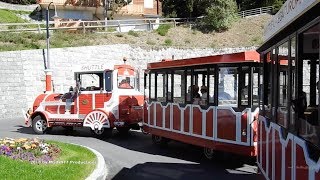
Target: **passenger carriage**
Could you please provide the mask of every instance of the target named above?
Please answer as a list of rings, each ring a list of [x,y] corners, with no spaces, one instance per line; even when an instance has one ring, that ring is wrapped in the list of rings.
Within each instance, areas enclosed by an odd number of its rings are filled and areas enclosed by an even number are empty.
[[[153,142],[157,144],[165,144],[170,140],[174,140],[203,147],[206,157],[212,158],[214,151],[222,151],[249,156],[256,156],[257,129],[255,120],[258,116],[258,94],[259,78],[258,74],[259,66],[259,54],[255,51],[247,51],[238,53],[212,56],[177,60],[165,60],[161,62],[149,63],[145,72],[145,94],[147,98],[145,102],[143,126],[144,131],[151,134]]]
[[[142,120],[144,99],[143,94],[138,91],[139,86],[138,82],[139,74],[132,66],[125,64],[120,65],[116,65],[111,69],[103,69],[103,65],[86,65],[82,66],[80,71],[74,72],[75,83],[75,87],[71,86],[69,92],[62,94],[56,93],[51,91],[51,77],[47,78],[47,86],[50,85],[46,92],[38,96],[33,103],[32,111],[26,119],[26,124],[31,125],[35,133],[42,134],[47,132],[56,126],[62,126],[68,129],[72,129],[72,127],[88,127],[98,136],[109,134],[115,126],[122,134],[128,132],[130,128],[139,129],[139,124]]]
[[[320,179],[320,126],[319,107],[320,97],[319,91],[320,83],[319,53],[320,17],[320,0],[301,1],[287,0],[277,14],[273,18],[265,29],[265,43],[257,49],[260,52],[263,65],[262,73],[263,77],[261,103],[261,108],[258,126],[258,153],[257,160],[260,171],[266,179]]]

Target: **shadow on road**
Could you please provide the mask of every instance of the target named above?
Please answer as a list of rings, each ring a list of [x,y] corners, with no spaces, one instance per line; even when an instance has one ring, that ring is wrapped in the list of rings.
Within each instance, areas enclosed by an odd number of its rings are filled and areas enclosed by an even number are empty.
[[[239,180],[246,179],[244,180],[258,179],[262,179],[255,174],[251,174],[245,173],[241,174],[237,173],[237,174],[230,172],[220,167],[221,166],[213,165],[216,167],[212,167],[212,165],[194,164],[167,163],[162,163],[146,162],[148,163],[139,164],[131,168],[124,168],[112,179],[115,180],[129,179],[132,180],[142,180],[146,179],[151,180],[162,180],[166,179],[171,180],[180,180],[197,179],[201,180],[206,179],[215,179],[232,180],[236,179]]]
[[[200,147],[174,141],[169,142],[167,146],[163,147],[160,147],[153,144],[151,139],[151,135],[146,135],[139,131],[130,131],[127,136],[122,135],[114,128],[112,137],[110,138],[101,139],[100,141],[110,143],[130,150],[149,154],[159,156],[167,157],[176,159],[185,160],[187,164],[149,162],[135,165],[131,168],[124,168],[113,177],[113,179],[195,179],[235,179],[233,178],[242,179],[256,179],[261,176],[254,173],[255,168],[256,170],[255,160],[247,157],[243,157],[224,153],[217,153],[214,159],[210,161],[205,158]],[[71,131],[69,131],[61,127],[54,127],[50,133],[52,135],[62,136],[87,137],[93,137],[89,128],[76,128]],[[14,132],[25,134],[34,134],[32,128],[21,126],[15,126],[16,130]]]
[[[63,135],[79,137],[92,137],[92,135],[91,131],[87,128],[74,128],[74,130],[69,130],[62,127],[55,127],[47,134],[56,135]],[[17,125],[13,127],[15,127],[18,128],[14,131],[11,132],[16,132],[24,134],[35,134],[35,133],[32,129],[32,127],[28,127],[20,125]]]

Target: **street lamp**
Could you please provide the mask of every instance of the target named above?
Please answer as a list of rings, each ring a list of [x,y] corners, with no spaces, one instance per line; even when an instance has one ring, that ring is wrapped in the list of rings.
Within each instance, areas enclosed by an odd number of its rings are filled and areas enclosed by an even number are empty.
[[[49,8],[52,3],[54,6],[54,8],[55,14],[53,18],[57,18],[58,16],[57,17],[56,5],[52,2],[50,2],[46,9],[47,14],[46,17],[46,30],[47,36],[46,40],[47,48],[47,65],[45,70],[46,78],[46,92],[52,92],[52,87],[51,82],[52,70],[50,68],[50,41],[49,24],[49,19],[50,17]]]

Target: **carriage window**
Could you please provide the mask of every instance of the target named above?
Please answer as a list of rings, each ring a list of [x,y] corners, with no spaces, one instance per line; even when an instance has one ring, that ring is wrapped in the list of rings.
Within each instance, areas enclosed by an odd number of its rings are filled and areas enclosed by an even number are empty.
[[[258,106],[259,104],[259,69],[258,67],[254,67],[253,70],[253,76],[252,80],[253,78],[252,91],[252,105],[254,106]]]
[[[163,72],[158,72],[156,77],[157,79],[157,83],[156,87],[157,91],[157,101],[160,102],[166,102],[166,95],[165,97],[166,89],[165,91],[166,85],[166,74]]]
[[[184,77],[184,71],[182,70],[178,70],[174,71],[173,88],[174,98],[173,102],[175,103],[179,103],[184,104],[185,102],[185,89],[184,85],[185,85],[183,77]]]
[[[294,127],[295,124],[296,114],[293,108],[292,103],[293,100],[296,99],[295,88],[296,90],[296,79],[295,81],[296,73],[296,65],[295,58],[296,54],[295,50],[296,46],[296,42],[295,38],[292,38],[291,41],[291,61],[289,61],[290,63],[291,75],[290,79],[291,85],[290,83],[289,89],[291,89],[290,94],[290,99],[289,103],[291,103],[290,106],[290,121],[291,127]]]
[[[186,82],[186,86],[187,90],[186,97],[186,102],[189,103],[191,102],[192,98],[191,99],[192,93],[192,86],[191,86],[192,84],[191,79],[192,81],[191,75],[192,77],[191,70],[187,70],[186,73],[186,80],[185,78]]]
[[[237,68],[233,67],[229,67],[225,68],[219,68],[219,80],[218,93],[218,97],[219,105],[226,105],[237,106],[238,94],[238,75]]]
[[[263,73],[264,73],[264,87],[263,91],[264,97],[264,104],[265,116],[271,119],[271,105],[272,101],[271,90],[272,78],[271,65],[271,52],[267,52],[269,53],[265,54],[264,60],[264,64],[265,68],[263,69],[265,69]]]
[[[172,101],[172,92],[173,94],[172,87],[172,76],[171,72],[167,74],[167,87],[168,89],[167,90],[168,94],[167,92],[167,97],[168,101]]]
[[[244,106],[248,106],[249,104],[249,87],[250,89],[249,84],[250,78],[251,68],[247,67],[243,67],[240,69],[242,69],[240,74],[239,85],[240,89],[241,87],[241,105]]]
[[[199,69],[195,69],[194,71],[195,77],[195,84],[197,89],[194,93],[194,104],[205,105],[209,104],[208,103],[208,93],[207,76],[207,68],[203,68]]]
[[[299,52],[298,70],[299,79],[298,81],[298,85],[302,86],[302,91],[298,91],[298,96],[296,99],[295,107],[298,117],[300,125],[298,130],[300,137],[310,142],[314,145],[320,147],[320,136],[319,115],[318,117],[319,107],[320,107],[316,100],[318,96],[319,92],[318,84],[319,78],[319,33],[319,23],[299,35],[299,41],[304,43],[299,45],[302,47],[302,52]]]
[[[156,98],[155,93],[156,87],[155,89],[156,85],[156,82],[155,73],[151,73],[150,76],[149,83],[150,81],[150,99],[155,99]]]
[[[282,126],[287,128],[288,126],[288,121],[287,116],[288,112],[287,105],[287,99],[288,79],[288,42],[287,42],[278,47],[278,52],[277,65],[279,70],[278,87],[278,96],[279,94],[278,103],[277,122]]]
[[[208,91],[209,95],[209,103],[214,103],[214,99],[215,85],[215,68],[210,68],[209,71],[209,87]]]

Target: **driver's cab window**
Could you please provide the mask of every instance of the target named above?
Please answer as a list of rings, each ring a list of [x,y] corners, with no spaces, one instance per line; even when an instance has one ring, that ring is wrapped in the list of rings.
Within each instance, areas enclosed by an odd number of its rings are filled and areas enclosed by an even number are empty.
[[[77,84],[80,85],[80,90],[83,91],[94,91],[103,90],[103,72],[95,72],[91,73],[81,73],[77,74]]]
[[[118,88],[121,89],[134,89],[135,87],[135,77],[133,76],[118,76]]]

